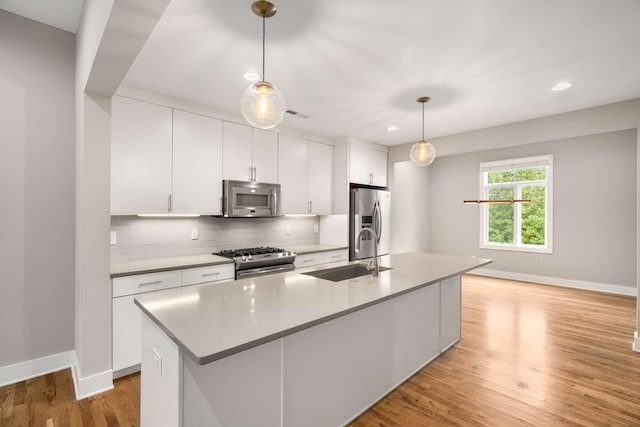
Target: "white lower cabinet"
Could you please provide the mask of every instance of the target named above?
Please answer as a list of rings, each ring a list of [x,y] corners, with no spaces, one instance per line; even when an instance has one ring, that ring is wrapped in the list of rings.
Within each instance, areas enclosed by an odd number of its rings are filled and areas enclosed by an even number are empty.
[[[203,283],[234,279],[235,273],[235,266],[231,264],[226,264],[160,272],[118,277],[112,279],[113,292],[112,307],[112,368],[115,378],[135,372],[140,371],[141,355],[141,330],[142,312],[135,304],[134,299],[137,295],[154,291],[176,288]]]
[[[344,261],[348,260],[348,252],[347,248],[342,250],[333,251],[327,252],[323,252],[323,263],[328,263],[333,262]]]
[[[323,263],[323,254],[320,252],[314,253],[301,255],[297,255],[294,262],[296,268],[300,268],[312,266],[319,265]]]
[[[182,270],[182,283],[183,287],[202,283],[232,279],[235,277],[235,269],[234,264],[227,264],[223,265],[211,266],[186,269]]]

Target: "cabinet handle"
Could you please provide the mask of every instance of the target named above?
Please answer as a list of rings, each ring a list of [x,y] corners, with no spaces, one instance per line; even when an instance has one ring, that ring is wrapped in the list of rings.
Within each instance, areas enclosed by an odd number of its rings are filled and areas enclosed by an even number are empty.
[[[145,286],[157,284],[160,284],[164,281],[160,280],[155,281],[149,282],[139,283],[139,286]]]
[[[311,213],[312,211],[312,203],[311,199],[308,203],[308,213]]]
[[[222,274],[219,272],[214,272],[212,273],[203,273],[202,275],[203,279],[205,277],[213,276],[216,276]]]
[[[369,178],[369,183],[372,184],[373,184],[373,175],[371,172],[369,175],[370,180]]]
[[[253,181],[256,182],[257,180],[257,169],[254,165],[253,170]]]
[[[341,255],[334,255],[330,257],[333,258],[335,259],[336,258],[341,258]]]
[[[308,260],[303,260],[303,263],[306,263],[314,261],[316,260],[312,259],[306,259]]]
[[[168,197],[168,212],[171,212],[172,210],[172,195],[171,193]]]

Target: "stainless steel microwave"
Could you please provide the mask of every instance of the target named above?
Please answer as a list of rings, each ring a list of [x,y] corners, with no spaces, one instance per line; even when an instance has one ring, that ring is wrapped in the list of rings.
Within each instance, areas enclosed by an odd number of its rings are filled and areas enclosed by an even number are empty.
[[[280,184],[274,184],[227,180],[223,180],[223,217],[276,217],[280,215],[279,198],[280,200]]]

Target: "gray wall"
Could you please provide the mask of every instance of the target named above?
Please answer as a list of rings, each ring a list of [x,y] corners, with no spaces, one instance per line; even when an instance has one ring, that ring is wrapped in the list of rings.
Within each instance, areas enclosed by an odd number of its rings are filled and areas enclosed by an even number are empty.
[[[636,129],[471,153],[440,157],[430,166],[429,185],[430,207],[430,248],[432,252],[486,257],[495,260],[488,268],[497,270],[635,287],[636,283]],[[553,254],[541,254],[479,249],[479,207],[475,205],[462,205],[462,199],[477,198],[479,191],[479,162],[506,159],[541,154],[554,154],[554,250]]]
[[[298,245],[318,244],[319,240],[319,233],[314,231],[314,225],[319,225],[319,216],[305,217],[257,218],[252,219],[207,217],[189,218],[143,218],[135,216],[111,216],[111,230],[116,232],[117,244],[111,247],[111,262],[113,263],[152,258],[206,254],[222,250],[262,246],[271,246],[289,248]],[[191,228],[198,228],[199,240],[190,240]],[[290,226],[290,234],[286,234],[286,226]]]
[[[410,251],[416,251],[429,252],[429,245],[430,239],[428,226],[429,222],[429,167],[416,167],[409,161],[390,163],[388,168],[389,174],[389,185],[392,200],[391,207],[391,253],[398,253]]]
[[[0,161],[0,178],[2,241],[0,252],[1,295],[0,306],[0,367],[11,364],[73,349],[74,309],[74,75],[75,35],[0,10],[0,54],[2,58],[0,69],[0,140],[3,146]]]

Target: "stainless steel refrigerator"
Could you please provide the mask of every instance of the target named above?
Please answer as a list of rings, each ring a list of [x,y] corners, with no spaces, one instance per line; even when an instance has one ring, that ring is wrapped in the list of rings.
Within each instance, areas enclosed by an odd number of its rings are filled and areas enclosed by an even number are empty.
[[[378,235],[378,255],[384,255],[389,253],[390,201],[390,191],[365,188],[351,188],[350,195],[349,236],[349,260],[355,260],[374,257],[374,242],[372,234],[366,232],[361,236],[360,249],[356,250],[356,239],[361,229],[367,227],[372,228]]]

